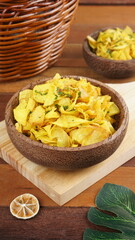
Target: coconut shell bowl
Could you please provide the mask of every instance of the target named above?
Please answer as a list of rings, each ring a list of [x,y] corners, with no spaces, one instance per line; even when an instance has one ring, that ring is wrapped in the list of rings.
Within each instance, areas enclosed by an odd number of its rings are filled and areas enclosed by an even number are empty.
[[[62,147],[50,146],[37,141],[33,140],[21,133],[16,130],[15,126],[15,122],[13,114],[13,110],[18,104],[18,100],[19,92],[25,89],[32,89],[35,85],[43,83],[50,79],[45,78],[31,83],[19,91],[15,93],[9,101],[6,107],[5,116],[6,125],[9,136],[12,142],[18,151],[24,156],[30,160],[38,164],[43,165],[47,167],[62,170],[71,170],[88,167],[97,164],[106,159],[115,152],[116,149],[118,148],[124,137],[127,129],[128,123],[128,109],[122,97],[116,91],[112,89],[108,86],[98,81],[88,78],[86,80],[91,82],[92,84],[101,88],[102,95],[106,95],[106,94],[110,95],[113,102],[117,105],[120,110],[120,113],[116,115],[116,124],[115,128],[116,130],[114,134],[104,140],[100,142],[85,146],[77,147]],[[67,76],[72,77],[77,80],[81,78],[78,76]]]
[[[83,55],[86,62],[91,69],[95,72],[99,74],[108,78],[111,78],[116,79],[132,77],[135,73],[135,59],[127,60],[117,60],[109,59],[99,56],[96,55],[93,50],[89,45],[87,38],[86,38],[83,43]],[[88,35],[90,36],[96,40],[97,39],[100,32],[102,32],[108,29],[102,29],[100,30],[95,32]]]

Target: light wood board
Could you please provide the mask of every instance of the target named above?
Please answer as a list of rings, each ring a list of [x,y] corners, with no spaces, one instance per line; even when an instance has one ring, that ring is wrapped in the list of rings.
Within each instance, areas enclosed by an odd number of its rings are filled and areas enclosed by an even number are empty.
[[[5,125],[4,121],[0,123],[0,157],[4,159],[8,163],[11,165],[20,173],[39,188],[59,205],[62,205],[70,200],[108,174],[126,162],[130,159],[135,156],[135,81],[130,83],[118,84],[108,84],[116,90],[122,95],[126,102],[129,109],[129,124],[126,136],[121,144],[114,154],[110,157],[102,162],[94,166],[87,168],[74,171],[63,171],[53,170],[36,164],[32,162],[24,157],[16,150],[14,146],[11,142],[8,136]]]

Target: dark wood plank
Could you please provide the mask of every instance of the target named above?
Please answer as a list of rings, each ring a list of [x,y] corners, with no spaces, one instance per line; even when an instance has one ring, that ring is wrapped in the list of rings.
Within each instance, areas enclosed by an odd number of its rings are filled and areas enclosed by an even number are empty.
[[[89,28],[93,27],[96,29],[98,29],[102,27],[106,27],[124,25],[122,26],[129,25],[134,25],[134,18],[135,6],[89,6],[80,6],[77,11],[72,27],[75,31],[75,27],[78,26],[78,32],[82,33],[83,35],[83,28],[87,28],[89,25]],[[73,40],[74,37],[74,42],[76,38],[76,43],[81,40],[74,34],[74,30],[73,32],[70,32],[70,34],[69,39],[71,36]],[[79,25],[83,27],[80,29],[79,30]]]
[[[133,157],[133,158],[123,165],[123,167],[129,167],[130,166],[135,167],[135,157]]]
[[[133,5],[135,4],[135,0],[80,0],[79,4],[82,5]]]
[[[0,93],[0,121],[4,120],[4,114],[6,105],[9,100],[13,94],[14,93]]]
[[[86,217],[87,212],[89,208],[74,208],[66,207],[68,208],[60,207],[41,207],[39,214],[35,218],[25,221],[19,220],[12,216],[9,211],[9,208],[5,207],[0,208],[1,217],[0,218],[0,240],[24,240],[28,239],[35,240],[68,240],[72,239],[73,240],[81,240],[84,230],[90,225]]]
[[[10,214],[9,208],[5,207],[0,207],[0,211],[1,215],[0,220],[0,239],[3,240],[82,240],[84,231],[87,228],[91,228],[97,230],[112,232],[113,230],[94,225],[87,220],[87,213],[89,209],[88,207],[42,207],[38,214],[35,218],[25,221],[17,219]]]
[[[69,67],[65,66],[57,66],[57,65],[50,68],[43,72],[39,75],[38,76],[27,79],[25,79],[21,81],[14,82],[8,81],[4,83],[1,82],[0,85],[0,91],[3,92],[8,93],[9,91],[13,93],[12,94],[28,84],[33,81],[39,80],[39,79],[48,77],[52,77],[57,73],[59,73],[61,76],[66,75],[75,75],[93,78],[106,83],[122,83],[131,82],[135,80],[134,76],[129,79],[109,79],[100,75],[96,73],[85,64],[86,66],[83,67],[79,66],[73,66],[76,65],[75,60],[76,62],[76,57],[77,56],[73,56],[73,58],[69,57],[69,59],[64,58],[66,59],[63,61],[70,61],[70,65],[73,65]],[[62,59],[60,59],[60,62],[62,63],[56,63],[59,64],[63,64],[62,61]],[[82,54],[81,51],[80,54]],[[83,61],[85,60],[80,60]],[[74,55],[74,53],[72,54]],[[71,60],[72,58],[72,62]],[[78,59],[77,61],[79,61]],[[0,94],[1,96],[1,92]]]
[[[6,164],[6,163],[1,157],[0,160],[0,164]]]

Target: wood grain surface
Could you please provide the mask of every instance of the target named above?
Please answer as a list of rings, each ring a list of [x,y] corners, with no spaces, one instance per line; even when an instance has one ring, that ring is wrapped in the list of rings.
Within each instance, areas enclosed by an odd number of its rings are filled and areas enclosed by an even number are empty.
[[[79,1],[80,5],[91,5],[89,4],[94,5],[133,5],[135,4],[135,0],[81,0]]]
[[[135,191],[135,157],[125,164],[90,187],[62,207],[60,207],[49,198],[42,192],[10,166],[1,159],[0,164],[0,239],[5,240],[22,240],[31,239],[38,240],[42,239],[47,240],[77,240],[82,239],[83,232],[86,227],[90,226],[94,229],[98,228],[87,222],[86,215],[89,207],[94,205],[96,196],[99,191],[106,182],[118,184],[126,186]],[[75,74],[94,78],[109,83],[119,83],[135,81],[135,77],[128,79],[117,80],[113,79],[111,80],[98,75],[88,68],[82,56],[82,42],[86,35],[101,28],[111,26],[124,26],[128,25],[135,29],[134,15],[135,11],[135,6],[96,6],[89,5],[85,6],[79,6],[66,46],[59,61],[52,67],[36,77],[20,81],[0,82],[0,121],[4,120],[4,110],[7,102],[14,92],[31,82],[44,76],[53,76],[57,71],[61,74]],[[28,221],[24,221],[18,220],[11,216],[9,209],[9,205],[13,198],[28,191],[38,197],[41,205],[41,209],[38,216]]]

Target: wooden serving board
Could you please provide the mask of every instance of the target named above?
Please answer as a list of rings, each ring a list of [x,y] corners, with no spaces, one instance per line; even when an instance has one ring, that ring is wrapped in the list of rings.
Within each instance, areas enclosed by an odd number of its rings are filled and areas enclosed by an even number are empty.
[[[4,121],[0,123],[0,157],[4,159],[8,163],[11,165],[20,173],[34,184],[52,199],[58,204],[62,205],[67,202],[71,199],[108,174],[123,164],[130,159],[135,156],[135,81],[130,83],[118,84],[108,84],[116,90],[122,95],[126,102],[128,106],[129,110],[129,124],[126,136],[121,144],[114,154],[110,157],[102,162],[94,166],[87,168],[74,171],[60,171],[47,168],[36,164],[32,162],[24,157],[19,153],[11,142],[8,136],[5,125]]]

